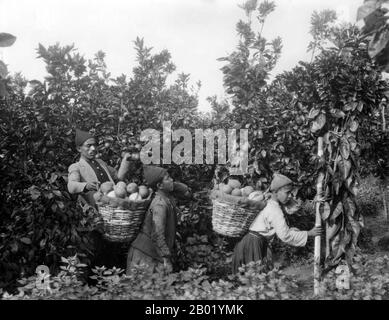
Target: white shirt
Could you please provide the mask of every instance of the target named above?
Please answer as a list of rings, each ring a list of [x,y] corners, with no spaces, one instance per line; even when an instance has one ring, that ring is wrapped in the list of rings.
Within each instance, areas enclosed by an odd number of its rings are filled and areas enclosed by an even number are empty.
[[[289,228],[287,224],[285,219],[284,214],[278,202],[272,199],[269,199],[266,206],[258,215],[250,226],[249,230],[257,232],[267,238],[273,238],[276,233],[279,239],[288,244],[293,246],[300,247],[305,246],[307,241],[308,233],[307,231],[301,231],[297,229],[293,228]]]

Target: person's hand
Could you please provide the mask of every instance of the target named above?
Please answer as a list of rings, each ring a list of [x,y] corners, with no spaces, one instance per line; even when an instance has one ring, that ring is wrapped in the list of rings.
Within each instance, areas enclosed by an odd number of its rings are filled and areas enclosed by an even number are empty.
[[[322,196],[316,195],[313,200],[313,203],[319,202],[322,203],[326,201],[327,199],[326,197]]]
[[[92,183],[87,183],[84,189],[86,191],[98,191],[99,187],[99,183],[97,182],[90,182]]]
[[[308,231],[308,235],[309,237],[313,237],[320,236],[322,232],[322,227],[320,226],[316,226],[314,227],[310,230]]]
[[[126,161],[130,161],[132,160],[131,157],[132,154],[129,152],[124,152],[123,155],[122,159]]]
[[[166,268],[168,273],[171,273],[173,269],[171,261],[167,258],[163,258],[164,267]]]

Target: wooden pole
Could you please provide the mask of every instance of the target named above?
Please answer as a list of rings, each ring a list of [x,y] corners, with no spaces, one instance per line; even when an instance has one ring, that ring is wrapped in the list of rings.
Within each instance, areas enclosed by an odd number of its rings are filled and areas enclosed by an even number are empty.
[[[318,295],[319,293],[320,278],[321,272],[320,264],[321,248],[321,235],[315,237],[314,252],[314,295]],[[316,186],[317,192],[317,197],[319,200],[322,196],[323,191],[323,187],[324,173],[320,172],[318,177]],[[321,226],[321,221],[320,208],[321,202],[317,201],[316,204],[316,215],[315,226]],[[323,148],[323,137],[318,137],[318,157],[322,157],[324,153]]]
[[[381,187],[382,193],[381,191],[382,195],[384,211],[384,214],[386,218],[387,221],[389,221],[389,214],[387,206],[386,197],[386,187],[384,183]]]

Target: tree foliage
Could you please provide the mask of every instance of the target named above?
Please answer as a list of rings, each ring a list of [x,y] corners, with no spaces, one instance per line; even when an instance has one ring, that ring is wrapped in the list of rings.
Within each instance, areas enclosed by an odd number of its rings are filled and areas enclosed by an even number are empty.
[[[365,25],[362,31],[365,36],[370,39],[369,46],[369,54],[385,71],[389,72],[389,6],[389,0],[365,0],[363,5],[358,10],[357,20],[363,19]]]

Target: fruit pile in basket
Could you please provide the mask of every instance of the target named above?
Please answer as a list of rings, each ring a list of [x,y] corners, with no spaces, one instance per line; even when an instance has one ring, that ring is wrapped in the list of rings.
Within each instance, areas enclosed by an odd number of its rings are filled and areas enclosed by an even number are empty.
[[[240,237],[244,235],[255,218],[266,205],[269,194],[260,190],[262,186],[244,177],[240,177],[243,183],[235,176],[225,176],[217,181],[221,183],[215,183],[214,188],[211,193],[211,198],[213,203],[212,218],[212,226],[214,231],[221,235],[231,237]]]
[[[138,186],[137,184],[132,182],[128,184],[120,180],[116,185],[112,182],[106,182],[102,183],[98,191],[94,195],[95,200],[97,204],[109,205],[121,209],[126,209],[130,203],[139,203],[144,201],[150,199],[153,190],[143,185]]]
[[[215,185],[213,192],[214,197],[218,198],[222,198],[226,200],[234,200],[238,203],[248,203],[253,204],[257,202],[262,202],[266,197],[266,193],[260,190],[255,190],[255,188],[250,185],[243,187],[242,186],[241,182],[237,179],[232,178],[228,178],[227,182],[223,182]]]

